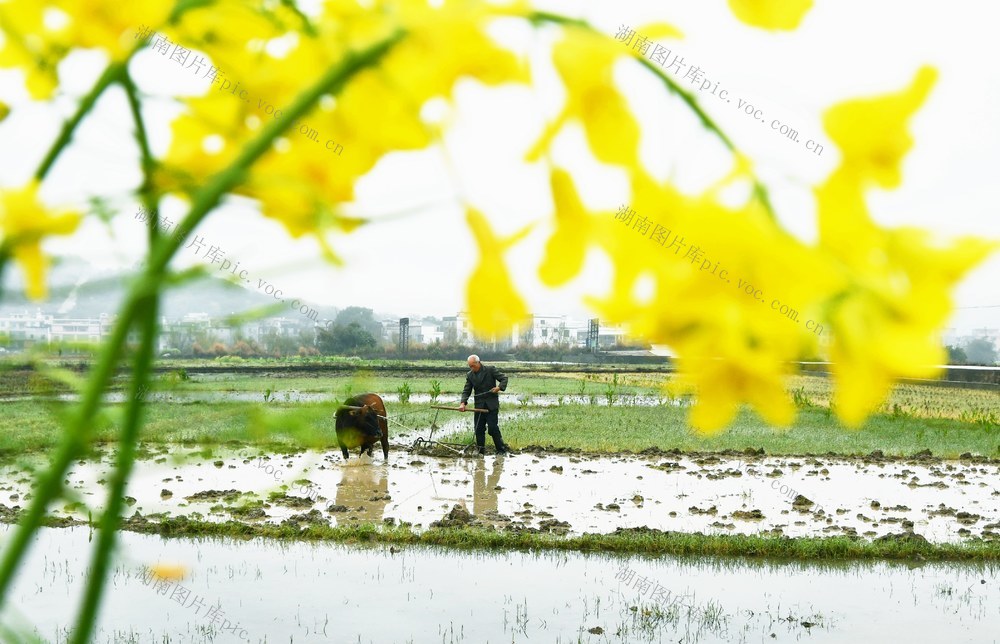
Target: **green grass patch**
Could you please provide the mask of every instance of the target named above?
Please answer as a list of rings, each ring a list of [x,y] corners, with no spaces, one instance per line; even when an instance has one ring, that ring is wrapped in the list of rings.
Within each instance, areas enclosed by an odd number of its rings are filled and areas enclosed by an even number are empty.
[[[699,557],[708,556],[820,561],[849,560],[891,560],[990,561],[1000,560],[1000,544],[978,540],[960,544],[934,544],[918,539],[897,538],[871,542],[849,537],[800,538],[764,536],[690,534],[643,529],[623,529],[611,534],[587,534],[570,537],[531,532],[506,532],[477,528],[434,528],[417,533],[408,526],[390,526],[367,523],[347,526],[310,525],[302,528],[289,522],[281,525],[208,522],[182,517],[151,521],[143,519],[126,521],[126,530],[169,537],[227,537],[240,539],[261,538],[326,541],[343,543],[398,544],[433,546],[472,550],[550,550]]]

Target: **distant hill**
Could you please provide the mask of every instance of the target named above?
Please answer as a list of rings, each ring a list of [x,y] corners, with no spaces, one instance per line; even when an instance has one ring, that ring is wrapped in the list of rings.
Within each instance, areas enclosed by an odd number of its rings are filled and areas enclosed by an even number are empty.
[[[114,314],[118,311],[125,293],[127,279],[135,273],[103,271],[75,258],[68,258],[54,266],[49,277],[49,298],[38,303],[24,298],[21,271],[9,265],[4,272],[4,287],[0,302],[0,315],[34,311],[39,308],[45,313],[62,317],[97,318],[102,313]],[[178,319],[189,313],[205,313],[214,318],[220,318],[236,313],[273,305],[275,300],[265,293],[231,284],[213,275],[166,290],[161,313],[169,319]],[[338,308],[303,302],[317,311],[320,323],[336,316]],[[293,317],[298,313],[286,308],[266,317]]]

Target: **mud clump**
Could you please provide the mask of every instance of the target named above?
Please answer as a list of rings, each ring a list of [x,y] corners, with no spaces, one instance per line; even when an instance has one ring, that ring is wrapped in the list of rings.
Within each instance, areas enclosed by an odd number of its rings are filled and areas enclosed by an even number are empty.
[[[301,528],[301,524],[314,525],[328,525],[327,521],[318,510],[314,509],[307,513],[296,514],[281,522],[282,527],[287,525]]]
[[[733,519],[742,520],[763,520],[765,517],[759,509],[755,509],[750,511],[735,510],[731,515]]]
[[[960,523],[964,525],[971,525],[977,522],[982,518],[981,515],[971,513],[963,511],[959,511],[955,516],[956,520]]]
[[[887,534],[873,540],[874,543],[890,543],[911,544],[928,545],[929,543],[926,538],[919,534],[911,532],[903,532],[905,533]]]
[[[291,496],[284,494],[272,494],[269,499],[272,503],[292,508],[305,508],[312,507],[314,501],[305,497]]]
[[[441,520],[435,521],[430,524],[430,528],[449,527],[465,527],[469,525],[473,522],[473,515],[464,507],[456,503],[451,510]]]
[[[231,489],[227,490],[208,490],[196,493],[183,498],[188,501],[216,501],[220,500],[228,502],[236,500],[241,494],[240,490]]]
[[[811,507],[815,505],[813,501],[802,495],[797,495],[793,501],[792,504],[793,509],[801,512],[806,511]]]
[[[689,509],[689,513],[696,515],[710,515],[715,516],[717,513],[717,507],[714,505],[709,508],[704,510],[692,505]]]
[[[573,527],[567,522],[558,520],[553,518],[544,520],[539,523],[539,530],[543,532],[547,532],[555,534],[565,534]]]
[[[0,504],[0,522],[7,523],[12,523],[17,521],[21,513],[21,508],[18,504],[11,508],[3,504]]]
[[[664,461],[656,465],[647,465],[647,467],[660,470],[670,472],[668,471],[682,470],[687,469],[686,467],[677,462],[669,461]]]
[[[229,509],[229,512],[234,518],[250,520],[255,519],[264,519],[269,515],[260,507],[237,507]]]

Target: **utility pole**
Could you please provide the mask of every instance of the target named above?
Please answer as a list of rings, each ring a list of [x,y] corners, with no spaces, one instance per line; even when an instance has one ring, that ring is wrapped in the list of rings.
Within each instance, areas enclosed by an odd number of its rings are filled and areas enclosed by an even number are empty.
[[[408,351],[409,329],[409,318],[401,318],[399,321],[399,327],[398,348],[401,355],[405,355]]]

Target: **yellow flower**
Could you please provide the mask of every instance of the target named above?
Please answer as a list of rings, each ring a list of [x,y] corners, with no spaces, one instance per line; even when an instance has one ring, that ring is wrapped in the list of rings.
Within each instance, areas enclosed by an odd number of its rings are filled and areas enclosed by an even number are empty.
[[[2,101],[0,101],[0,123],[10,114],[10,109],[8,105]]]
[[[523,6],[494,7],[484,4],[447,1],[434,8],[422,1],[380,2],[377,12],[352,3],[327,3],[311,23],[314,33],[308,33],[297,17],[281,13],[272,21],[253,9],[229,4],[220,14],[214,6],[189,11],[174,31],[179,41],[198,43],[226,73],[233,89],[239,80],[246,98],[212,87],[205,96],[186,100],[189,110],[174,122],[174,139],[156,183],[166,190],[194,191],[205,178],[227,166],[259,132],[292,103],[319,73],[343,62],[347,52],[371,45],[403,27],[408,35],[376,64],[355,74],[336,96],[325,97],[306,115],[294,123],[259,160],[235,192],[258,200],[265,215],[280,221],[293,236],[316,234],[330,260],[339,261],[321,235],[328,229],[347,231],[364,221],[343,216],[342,205],[354,199],[354,184],[388,153],[425,148],[434,141],[435,130],[420,118],[421,107],[433,96],[450,96],[457,80],[465,75],[486,83],[528,80],[525,64],[493,42],[486,30],[491,18],[523,12]],[[263,46],[266,41],[282,42],[285,48],[279,53]],[[315,70],[313,76],[303,81],[302,69]]]
[[[828,316],[834,332],[830,353],[835,384],[834,406],[838,415],[845,424],[856,427],[885,400],[896,378],[932,378],[946,359],[940,336],[941,326],[947,321],[953,305],[950,292],[964,274],[998,248],[999,244],[973,238],[962,238],[948,246],[933,244],[928,232],[913,228],[903,228],[887,231],[870,226],[867,230],[858,230],[856,253],[838,256],[853,282],[835,301]]]
[[[730,7],[734,14],[744,23],[757,27],[774,30],[793,30],[797,28],[805,15],[811,8],[814,0],[729,0]]]
[[[0,25],[4,33],[4,44],[0,52],[0,67],[20,68],[25,74],[27,87],[32,97],[39,100],[50,98],[58,85],[57,66],[73,48],[102,49],[114,61],[123,60],[136,46],[135,30],[142,24],[160,25],[165,21],[171,10],[171,3],[154,0],[136,0],[124,3],[113,0],[51,0],[47,2],[32,0],[9,0],[0,3]]]
[[[83,216],[76,211],[61,211],[52,213],[41,204],[38,195],[39,185],[37,180],[32,180],[25,187],[0,193],[0,248],[11,253],[26,275],[27,295],[34,299],[43,299],[47,294],[45,275],[50,261],[41,251],[41,243],[44,237],[51,235],[67,235],[74,231]]]
[[[589,144],[596,158],[602,162],[630,167],[638,167],[639,126],[625,99],[614,87],[613,71],[614,63],[622,56],[628,55],[629,50],[617,47],[615,41],[577,29],[566,28],[562,40],[555,45],[553,56],[555,65],[565,85],[567,93],[566,105],[560,115],[548,124],[540,139],[527,156],[528,160],[536,159],[565,124],[575,122],[582,124]]]
[[[115,61],[122,60],[137,46],[136,31],[141,24],[153,25],[154,30],[165,22],[172,9],[171,3],[160,0],[132,0],[128,2],[119,2],[115,0],[52,0],[52,5],[60,10],[69,19],[65,29],[66,40],[74,47],[102,49]]]
[[[470,324],[477,333],[486,336],[508,332],[513,326],[527,318],[528,311],[524,301],[517,292],[506,269],[503,258],[504,252],[530,232],[530,226],[509,237],[501,239],[494,233],[485,217],[478,211],[470,208],[467,213],[467,220],[476,240],[480,255],[479,264],[473,272],[467,286],[467,296]]]
[[[0,68],[17,68],[24,72],[27,87],[33,99],[48,99],[58,85],[57,65],[67,51],[65,35],[63,31],[50,30],[44,25],[43,14],[46,8],[44,3],[27,0],[13,0],[0,3],[0,28],[3,32],[3,44],[0,48]]]
[[[913,141],[907,129],[907,121],[922,105],[935,81],[937,73],[934,68],[925,66],[918,71],[910,87],[900,92],[879,97],[859,99],[843,102],[828,110],[824,117],[824,129],[843,154],[841,166],[857,175],[857,181],[862,184],[872,181],[884,188],[898,187],[901,180],[900,166],[902,158],[912,146]]]
[[[699,432],[710,433],[725,427],[743,402],[751,404],[766,421],[785,426],[794,418],[794,408],[783,386],[793,361],[816,349],[815,334],[804,328],[805,320],[817,316],[818,303],[839,284],[835,273],[803,245],[778,229],[754,200],[737,209],[725,207],[716,200],[716,188],[694,198],[636,171],[630,204],[636,212],[627,224],[610,212],[589,214],[580,200],[567,173],[557,169],[551,176],[557,221],[540,270],[542,281],[555,287],[577,275],[590,248],[602,249],[614,267],[607,295],[588,297],[586,301],[608,324],[623,324],[647,341],[667,344],[679,355],[679,377],[672,389],[698,393],[689,421]],[[777,309],[782,303],[794,307],[800,319],[786,319]],[[748,167],[739,160],[730,180],[745,178]],[[648,295],[637,290],[645,281]],[[809,273],[807,283],[797,277]]]
[[[174,565],[168,564],[157,564],[148,568],[157,579],[172,581],[176,581],[183,580],[187,574],[187,567],[178,564]]]
[[[834,336],[829,349],[835,383],[834,406],[841,421],[855,428],[884,401],[896,379],[903,377],[932,377],[945,358],[939,332],[953,308],[950,293],[962,275],[999,247],[994,243],[968,237],[948,245],[933,243],[928,232],[913,228],[882,229],[872,221],[863,194],[872,183],[888,189],[900,184],[902,158],[913,144],[906,123],[924,101],[937,73],[932,68],[922,68],[908,89],[881,97],[848,101],[831,108],[823,118],[827,132],[843,151],[841,165],[815,191],[819,215],[820,249],[838,264],[846,285],[831,298],[825,314]]]

